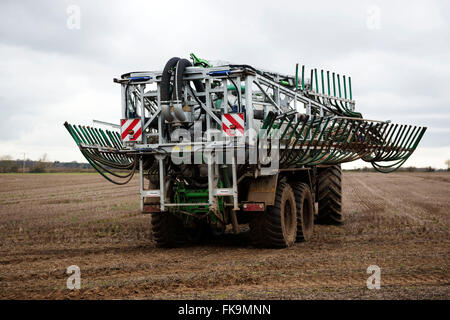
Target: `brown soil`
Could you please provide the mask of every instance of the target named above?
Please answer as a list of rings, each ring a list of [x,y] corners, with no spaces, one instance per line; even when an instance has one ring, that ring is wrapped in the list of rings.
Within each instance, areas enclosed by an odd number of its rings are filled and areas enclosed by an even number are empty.
[[[450,299],[450,293],[450,173],[396,173],[387,175],[372,173],[344,173],[344,209],[345,223],[341,226],[315,226],[313,240],[282,250],[258,249],[251,247],[247,232],[239,235],[228,234],[204,245],[177,249],[161,249],[154,246],[150,229],[150,217],[139,212],[137,179],[125,186],[114,186],[97,175],[0,175],[0,299],[117,299],[370,299]],[[70,291],[66,287],[66,267],[77,264],[81,269],[81,290]],[[381,267],[381,290],[370,290],[366,288],[367,268],[370,264]]]

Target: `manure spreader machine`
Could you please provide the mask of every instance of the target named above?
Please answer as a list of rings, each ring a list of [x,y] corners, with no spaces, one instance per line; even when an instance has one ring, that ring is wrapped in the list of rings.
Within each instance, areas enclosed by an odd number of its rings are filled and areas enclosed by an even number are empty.
[[[249,224],[251,238],[254,245],[264,247],[288,247],[299,241],[306,241],[312,236],[314,223],[339,224],[343,222],[342,203],[342,180],[341,163],[361,159],[372,164],[375,170],[386,173],[396,170],[411,156],[426,131],[425,127],[394,124],[389,122],[364,119],[361,113],[355,110],[350,77],[315,69],[305,73],[305,66],[296,65],[295,75],[282,74],[247,65],[208,61],[191,54],[191,60],[174,57],[167,62],[162,71],[129,72],[114,80],[121,88],[122,119],[110,130],[87,126],[64,124],[87,161],[107,180],[120,185],[128,183],[136,173],[139,177],[141,211],[151,215],[153,238],[160,247],[177,247],[193,241],[201,241],[205,236],[224,233],[228,225],[237,234],[242,224]]]

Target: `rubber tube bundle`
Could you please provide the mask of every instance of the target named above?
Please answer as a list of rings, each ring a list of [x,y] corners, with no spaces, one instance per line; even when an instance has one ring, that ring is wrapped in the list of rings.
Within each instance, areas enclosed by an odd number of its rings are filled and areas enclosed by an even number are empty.
[[[182,94],[183,84],[183,75],[186,68],[192,66],[191,62],[186,59],[181,59],[177,57],[172,57],[166,64],[162,73],[161,84],[161,104],[162,112],[166,120],[170,122],[176,121],[177,122],[183,122],[187,120],[187,116],[183,108]],[[201,80],[197,79],[193,81],[194,85],[197,92],[204,92],[205,90],[204,86]],[[199,99],[204,104],[206,100],[204,96],[199,97]],[[173,70],[175,73],[173,83],[171,81]],[[171,105],[173,105],[173,113],[171,110]]]

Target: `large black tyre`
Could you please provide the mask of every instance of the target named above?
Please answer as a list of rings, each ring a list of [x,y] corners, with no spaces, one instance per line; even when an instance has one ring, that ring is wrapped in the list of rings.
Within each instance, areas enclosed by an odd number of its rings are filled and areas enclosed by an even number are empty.
[[[317,186],[318,190],[318,214],[316,222],[320,224],[329,224],[336,225],[341,224],[344,220],[342,210],[342,173],[340,164],[328,167],[320,168],[318,172],[318,182]]]
[[[275,248],[282,248],[291,246],[295,243],[297,231],[297,220],[295,199],[293,190],[288,183],[283,181],[278,184],[276,192],[274,206],[269,206],[264,213],[254,216],[250,223],[250,229],[252,241],[255,246],[259,246]]]
[[[291,185],[294,192],[296,204],[297,216],[297,229],[296,242],[309,241],[313,235],[314,219],[314,203],[310,188],[306,183],[302,183],[298,182]]]
[[[181,220],[169,212],[157,212],[152,214],[151,222],[153,235],[153,239],[158,247],[179,247],[185,245],[188,239],[186,233],[185,229]]]

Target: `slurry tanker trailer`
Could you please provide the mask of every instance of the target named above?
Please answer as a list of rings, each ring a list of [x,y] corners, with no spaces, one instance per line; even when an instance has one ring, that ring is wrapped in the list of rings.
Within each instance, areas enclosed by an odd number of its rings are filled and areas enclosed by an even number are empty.
[[[118,130],[78,125],[64,124],[86,159],[104,178],[118,185],[126,184],[138,174],[140,186],[140,204],[142,212],[150,214],[153,237],[158,246],[175,247],[203,239],[205,234],[220,234],[225,232],[227,226],[237,234],[244,223],[248,224],[253,245],[264,247],[286,247],[311,238],[314,224],[339,224],[343,222],[342,203],[342,180],[341,163],[361,159],[372,164],[375,170],[386,173],[396,170],[411,156],[426,131],[425,127],[394,124],[389,122],[364,119],[361,113],[356,111],[352,93],[351,78],[327,71],[311,69],[306,79],[305,66],[296,65],[295,75],[280,74],[248,65],[206,61],[191,54],[191,61],[176,57],[170,59],[161,71],[128,72],[113,81],[121,86],[122,116]]]

